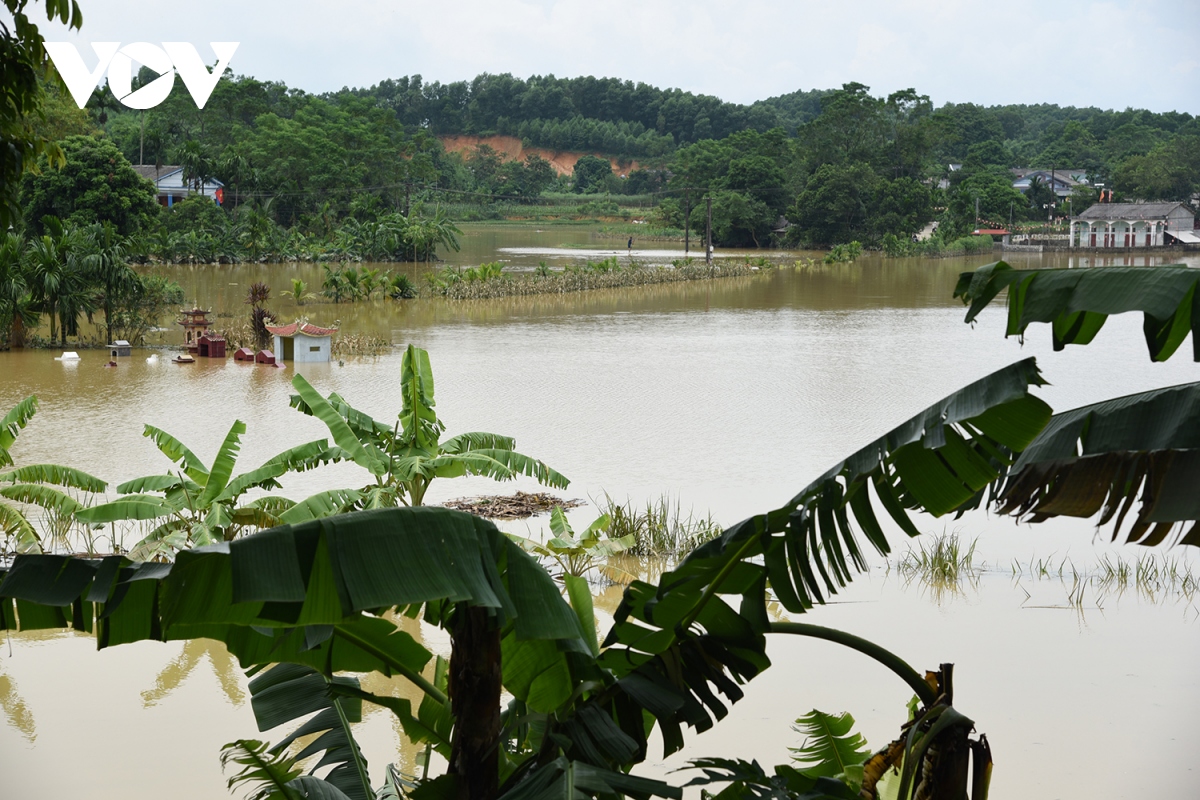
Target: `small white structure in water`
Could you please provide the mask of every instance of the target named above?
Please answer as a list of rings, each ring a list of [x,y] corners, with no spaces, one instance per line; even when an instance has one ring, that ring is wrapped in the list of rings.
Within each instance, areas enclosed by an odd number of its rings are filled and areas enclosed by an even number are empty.
[[[59,361],[76,361],[80,360],[80,357],[76,351],[64,351],[62,355],[54,358]]]
[[[327,362],[331,361],[331,337],[339,328],[324,328],[314,325],[303,319],[286,326],[266,326],[267,330],[274,335],[274,353],[277,363],[289,362],[298,363]]]

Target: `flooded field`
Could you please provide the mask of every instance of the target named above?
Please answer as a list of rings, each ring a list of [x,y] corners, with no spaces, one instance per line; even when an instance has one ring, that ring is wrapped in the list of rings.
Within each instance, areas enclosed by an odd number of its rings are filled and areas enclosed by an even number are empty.
[[[574,481],[565,497],[646,501],[666,493],[727,525],[782,502],[837,460],[952,390],[1022,357],[1035,354],[1050,385],[1037,392],[1059,411],[1117,395],[1194,380],[1200,371],[1183,353],[1164,365],[1148,361],[1138,318],[1112,318],[1092,346],[1053,353],[1047,328],[1032,328],[1026,343],[1003,338],[1003,309],[988,309],[972,330],[951,293],[958,274],[989,259],[885,260],[869,256],[852,265],[776,270],[753,277],[564,295],[466,302],[270,303],[283,322],[304,314],[315,323],[428,348],[437,380],[438,411],[450,434],[480,429],[516,436],[519,450],[542,459]],[[1190,673],[1200,654],[1200,614],[1192,596],[1178,592],[1086,592],[1078,602],[1071,581],[1012,574],[1012,564],[1042,558],[1089,571],[1108,553],[1135,559],[1143,553],[1095,541],[1089,521],[1029,527],[975,512],[957,520],[920,517],[917,524],[926,532],[960,531],[990,568],[956,593],[936,593],[875,557],[872,571],[806,619],[870,637],[922,669],[955,662],[956,705],[987,733],[995,752],[994,798],[1135,798],[1192,792],[1200,688]],[[207,642],[143,643],[97,652],[90,636],[40,632],[8,636],[0,650],[0,757],[6,798],[227,798],[216,754],[225,742],[257,736],[243,676],[221,647]],[[271,369],[224,361],[180,366],[138,349],[116,369],[103,369],[104,353],[84,351],[78,364],[57,363],[49,351],[0,353],[0,408],[37,393],[42,407],[13,450],[19,463],[60,461],[116,483],[169,466],[141,431],[146,422],[172,432],[207,462],[235,418],[248,423],[238,464],[252,468],[285,448],[328,435],[323,425],[287,407],[293,368]],[[904,718],[909,689],[872,662],[821,641],[773,641],[773,668],[750,684],[729,718],[662,764],[655,736],[645,774],[662,774],[704,754],[758,759],[764,766],[783,762],[800,741],[789,724],[810,709],[853,712],[871,745],[886,744]],[[625,253],[624,241],[597,240],[587,228],[468,227],[456,264],[500,259],[517,268]],[[162,267],[185,286],[189,298],[221,315],[242,315],[248,283],[265,279],[278,294],[294,276],[320,286],[319,265]],[[399,352],[298,368],[323,394],[333,390],[378,418],[391,419],[400,408]],[[387,714],[377,711],[363,722],[361,736],[374,776],[391,760],[412,772],[414,761]],[[361,484],[359,468],[343,465],[288,476],[280,493],[296,499],[324,488]],[[467,479],[434,483],[428,501],[536,486]],[[676,246],[635,240],[635,258],[670,260]],[[522,535],[537,535],[545,519],[501,525]],[[1046,254],[1020,262],[1065,267],[1069,257]],[[449,650],[436,631],[415,631],[434,649]],[[587,505],[570,513],[585,525],[597,512]],[[613,607],[620,588],[607,588],[597,604]],[[398,685],[373,689],[395,695],[409,690]]]

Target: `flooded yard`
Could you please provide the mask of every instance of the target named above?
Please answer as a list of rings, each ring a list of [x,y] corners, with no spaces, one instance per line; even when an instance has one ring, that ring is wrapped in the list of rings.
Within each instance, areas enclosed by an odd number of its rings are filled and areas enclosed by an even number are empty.
[[[726,525],[777,505],[850,452],[962,385],[1033,354],[1050,384],[1036,392],[1057,410],[1196,379],[1200,369],[1182,354],[1162,365],[1148,361],[1138,317],[1113,317],[1091,346],[1052,353],[1046,326],[1032,327],[1025,343],[1003,337],[1003,307],[988,308],[972,329],[951,294],[958,274],[990,259],[884,260],[871,255],[854,264],[765,271],[757,276],[633,289],[480,301],[270,302],[284,323],[297,317],[428,349],[437,381],[438,412],[451,434],[482,429],[515,436],[519,448],[573,479],[566,498],[646,501],[667,494]],[[847,630],[878,642],[922,670],[955,662],[956,705],[988,735],[996,759],[993,798],[1136,798],[1194,793],[1200,613],[1192,593],[1077,590],[1072,581],[1012,568],[1038,560],[1094,572],[1105,556],[1137,559],[1145,551],[1098,541],[1089,520],[1028,527],[978,511],[958,519],[916,518],[923,533],[959,532],[988,568],[954,592],[938,593],[875,556],[871,571],[804,620]],[[219,644],[142,642],[97,653],[92,637],[45,631],[7,635],[0,652],[0,757],[6,797],[219,798],[228,796],[217,759],[221,744],[257,734],[243,675]],[[324,425],[288,407],[294,368],[324,394],[334,390],[376,418],[392,419],[399,409],[399,352],[281,369],[202,359],[182,367],[137,348],[117,369],[103,369],[104,353],[84,351],[78,364],[55,362],[50,351],[0,352],[0,408],[36,393],[42,407],[13,450],[19,463],[63,462],[116,483],[166,469],[168,462],[140,432],[146,423],[168,430],[209,462],[234,418],[248,423],[238,464],[252,468],[289,446],[328,436]],[[824,642],[781,637],[770,644],[773,667],[751,684],[728,718],[664,763],[657,733],[642,773],[661,775],[703,755],[754,758],[764,765],[782,764],[801,742],[790,722],[811,709],[852,712],[872,747],[895,737],[911,691],[871,660]],[[468,227],[458,264],[499,258],[518,268],[625,252],[625,242],[597,240],[584,228]],[[264,279],[278,294],[294,276],[320,287],[320,265],[239,265],[159,268],[183,284],[189,299],[222,315],[243,315],[246,286]],[[374,775],[390,760],[413,773],[415,757],[384,712],[365,718],[360,737]],[[340,465],[287,476],[281,494],[294,498],[363,481],[359,467]],[[536,487],[532,480],[503,485],[471,478],[433,483],[427,502]],[[500,524],[521,535],[539,535],[546,518]],[[653,241],[641,258],[669,260],[676,246]],[[1066,267],[1069,257],[1046,254],[1021,262]],[[597,588],[601,608],[614,607],[620,587]],[[449,651],[436,630],[415,630],[436,651]],[[590,503],[569,513],[584,526],[598,513]],[[373,690],[394,695],[410,691],[398,683]]]

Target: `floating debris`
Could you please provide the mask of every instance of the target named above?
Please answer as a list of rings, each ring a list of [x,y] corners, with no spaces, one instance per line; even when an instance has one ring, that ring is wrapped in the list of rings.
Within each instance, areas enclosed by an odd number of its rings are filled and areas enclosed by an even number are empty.
[[[547,493],[527,493],[519,491],[513,496],[487,496],[452,500],[441,504],[445,507],[492,519],[521,519],[548,512],[555,507],[570,508],[584,505],[584,501],[577,499],[566,500]]]

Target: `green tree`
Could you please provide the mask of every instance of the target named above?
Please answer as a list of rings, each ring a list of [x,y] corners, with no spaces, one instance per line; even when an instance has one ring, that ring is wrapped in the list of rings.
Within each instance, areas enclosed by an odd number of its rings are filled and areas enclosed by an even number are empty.
[[[150,331],[160,326],[163,316],[184,302],[184,291],[179,284],[163,276],[147,275],[136,277],[136,282],[123,285],[119,288],[113,308],[111,342],[113,337],[140,344]]]
[[[44,48],[44,38],[28,12],[29,0],[4,0],[5,7],[12,20],[12,28],[0,23],[0,146],[4,150],[0,162],[0,230],[7,229],[21,217],[19,193],[23,173],[34,169],[40,160],[43,168],[63,165],[63,153],[54,140],[57,131],[40,128],[39,123],[47,123],[45,81],[56,81],[61,89],[61,81],[51,66]],[[79,30],[83,17],[75,0],[45,0],[46,17],[52,24],[56,20],[71,29]]]
[[[108,222],[90,227],[90,251],[83,259],[83,268],[86,273],[86,279],[99,289],[99,303],[105,314],[107,341],[114,342],[114,332],[117,328],[116,317],[122,298],[131,295],[139,281],[139,276],[130,266],[127,260],[126,242],[118,235],[115,228]]]
[[[45,216],[42,221],[45,233],[31,240],[28,253],[28,279],[32,301],[50,318],[50,342],[54,341],[61,330],[61,343],[65,346],[68,335],[77,335],[78,316],[95,311],[94,288],[88,276],[85,254],[88,247],[84,231],[71,225],[65,225],[54,216]]]
[[[809,178],[805,187],[788,213],[788,219],[794,224],[790,234],[802,241],[824,244],[838,244],[865,237],[863,233],[870,221],[871,210],[877,191],[878,177],[868,164],[859,163],[845,166],[824,163]]]
[[[156,201],[153,184],[139,176],[110,140],[87,136],[71,136],[61,142],[66,161],[62,169],[51,169],[44,155],[39,161],[40,174],[25,174],[21,186],[21,200],[27,225],[37,233],[43,231],[43,217],[54,216],[68,223],[83,225],[99,222],[110,222],[121,236],[128,236],[143,229],[158,216],[160,209]]]
[[[215,167],[213,160],[201,143],[195,140],[188,140],[176,151],[175,158],[183,170],[183,178],[185,185],[190,185],[192,191],[198,193],[202,191],[204,183],[212,178]]]
[[[969,174],[951,189],[947,210],[942,220],[943,235],[948,239],[964,235],[974,228],[977,219],[976,210],[978,200],[978,219],[980,223],[1007,224],[1010,217],[1019,218],[1025,215],[1030,203],[1023,194],[1012,186],[1012,175],[1006,171],[981,170]]]
[[[364,507],[369,508],[399,505],[422,506],[429,485],[434,479],[479,475],[498,480],[510,480],[524,474],[552,487],[565,488],[570,481],[544,463],[515,451],[514,438],[483,432],[464,433],[442,441],[445,426],[434,411],[434,380],[427,351],[409,345],[402,359],[400,385],[402,404],[397,423],[391,425],[380,422],[352,407],[336,393],[324,398],[299,374],[291,381],[299,394],[291,397],[293,407],[324,422],[344,457],[369,470],[374,482],[362,489]]]
[[[608,178],[613,174],[611,164],[608,160],[590,155],[584,155],[575,163],[573,170],[573,190],[577,193],[590,193],[600,191],[605,185]]]
[[[1168,143],[1159,146],[1144,156],[1135,155],[1127,159],[1114,173],[1114,187],[1123,194],[1136,198],[1148,200],[1169,200],[1188,201],[1194,192],[1200,191],[1200,135],[1179,137]]]
[[[26,263],[26,239],[19,233],[11,230],[0,236],[0,344],[18,348],[24,347],[24,329],[36,325],[38,317],[29,287]]]

